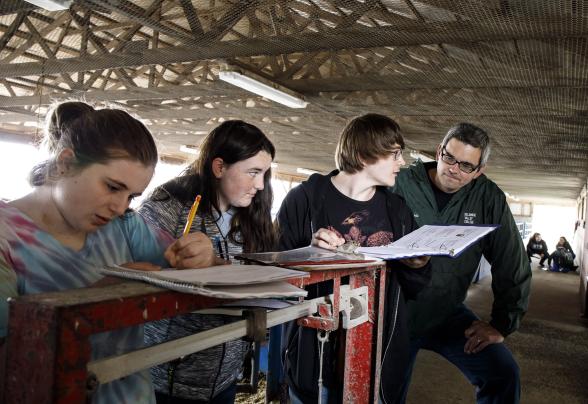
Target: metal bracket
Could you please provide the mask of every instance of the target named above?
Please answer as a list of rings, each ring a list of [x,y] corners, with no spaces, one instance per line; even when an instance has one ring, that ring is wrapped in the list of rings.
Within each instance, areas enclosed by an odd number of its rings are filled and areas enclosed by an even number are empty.
[[[309,316],[299,319],[298,322],[301,326],[329,331],[333,331],[339,327],[339,313],[341,312],[343,321],[342,325],[344,329],[350,329],[369,320],[368,309],[368,287],[364,286],[352,289],[349,285],[340,285],[340,279],[334,279],[334,293],[329,295],[324,303],[317,303],[317,308],[318,316],[314,315]]]
[[[342,285],[340,295],[340,310],[342,314],[342,318],[343,322],[342,327],[345,329],[350,329],[369,320],[368,305],[368,287],[364,286],[357,288],[351,289],[349,285]]]
[[[313,315],[298,319],[298,324],[305,327],[318,329],[328,331],[333,331],[339,328],[339,306],[340,282],[340,278],[335,278],[333,281],[333,294],[326,297],[325,296],[326,302],[322,303],[317,303],[317,308],[318,316]]]

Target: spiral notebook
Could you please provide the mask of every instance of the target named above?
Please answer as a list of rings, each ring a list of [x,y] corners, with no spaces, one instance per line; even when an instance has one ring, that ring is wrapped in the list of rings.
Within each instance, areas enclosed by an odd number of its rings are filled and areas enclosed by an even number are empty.
[[[221,298],[237,298],[241,299],[250,298],[293,297],[306,296],[306,291],[287,282],[285,280],[308,277],[307,273],[290,269],[270,266],[254,265],[225,265],[206,268],[180,270],[170,269],[159,271],[144,271],[130,269],[114,265],[98,269],[101,274],[142,281],[165,288],[185,293],[189,293]]]

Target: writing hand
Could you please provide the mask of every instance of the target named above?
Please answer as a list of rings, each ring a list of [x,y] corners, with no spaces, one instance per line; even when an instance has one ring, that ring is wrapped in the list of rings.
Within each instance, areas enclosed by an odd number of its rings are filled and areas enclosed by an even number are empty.
[[[204,234],[200,232],[193,232],[181,237],[169,246],[165,252],[164,255],[172,267],[179,269],[208,267],[216,265],[216,257],[213,249],[211,240]]]
[[[468,338],[464,347],[464,352],[470,354],[479,352],[489,345],[493,344],[502,343],[504,340],[504,336],[487,322],[476,320],[471,325],[464,333],[466,338]]]
[[[335,250],[339,246],[345,243],[345,239],[341,237],[334,232],[327,229],[321,228],[314,233],[312,240],[311,245],[331,250]]]

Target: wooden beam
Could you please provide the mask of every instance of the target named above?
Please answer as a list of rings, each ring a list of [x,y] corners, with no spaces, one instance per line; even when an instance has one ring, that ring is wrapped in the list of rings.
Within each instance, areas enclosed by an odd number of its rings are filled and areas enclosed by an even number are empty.
[[[45,53],[48,59],[54,59],[54,54],[51,48],[49,47],[44,38],[42,38],[35,26],[29,19],[30,18],[25,18],[24,21],[25,24],[32,36],[35,41],[40,45],[42,49]]]
[[[193,6],[191,0],[180,0],[180,3],[184,11],[187,20],[193,35],[196,40],[205,33],[204,32],[196,11]]]
[[[28,11],[20,11],[12,22],[9,27],[4,33],[0,39],[0,53],[5,48],[7,44],[13,36],[17,31],[20,26],[26,18],[28,14]]]
[[[224,36],[238,21],[242,19],[248,8],[255,6],[258,2],[258,0],[242,0],[236,2],[233,6],[224,13],[223,16],[212,25],[210,30],[203,36],[199,42],[199,44],[204,44],[209,43],[212,41],[220,41]]]
[[[23,0],[12,0],[10,1],[4,1],[0,3],[0,16],[23,12],[28,12],[36,9],[36,6]]]
[[[146,10],[126,0],[108,0],[104,1],[88,0],[87,1],[97,7],[103,7],[120,14],[129,20],[137,22],[144,26],[152,29],[179,41],[188,46],[194,42],[193,38],[186,32],[178,31],[151,19],[151,18],[145,16]]]
[[[585,41],[588,34],[588,27],[582,30],[569,31],[556,21],[542,23],[540,31],[537,24],[518,24],[516,32],[501,32],[463,27],[464,22],[459,22],[459,29],[454,23],[438,24],[434,26],[413,26],[409,29],[400,29],[396,27],[360,28],[341,32],[336,30],[328,31],[322,34],[308,33],[297,35],[295,39],[289,36],[274,37],[269,40],[262,38],[232,41],[222,41],[200,46],[163,48],[144,51],[139,59],[136,54],[112,53],[105,55],[90,55],[83,57],[23,63],[0,64],[0,78],[7,77],[60,73],[126,67],[187,62],[191,61],[248,56],[289,54],[298,52],[329,51],[357,48],[367,48],[387,46],[413,46],[427,44],[449,43],[466,45],[481,42],[509,41],[515,38],[520,40],[527,39],[552,41],[557,38],[561,41],[564,38],[576,41]],[[346,41],[341,41],[341,35],[346,35]]]

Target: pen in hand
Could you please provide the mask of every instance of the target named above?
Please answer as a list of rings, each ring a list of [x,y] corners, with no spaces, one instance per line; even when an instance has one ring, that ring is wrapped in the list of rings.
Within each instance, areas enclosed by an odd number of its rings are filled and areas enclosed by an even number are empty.
[[[178,269],[210,267],[216,264],[216,258],[211,240],[206,234],[197,231],[192,233],[189,233],[201,199],[201,195],[197,195],[193,204],[188,214],[187,222],[184,228],[182,236],[166,248],[164,255],[170,266]]]
[[[197,195],[193,204],[189,212],[186,224],[183,232],[183,236],[186,236],[189,232],[191,227],[198,208],[201,199],[201,195]]]

